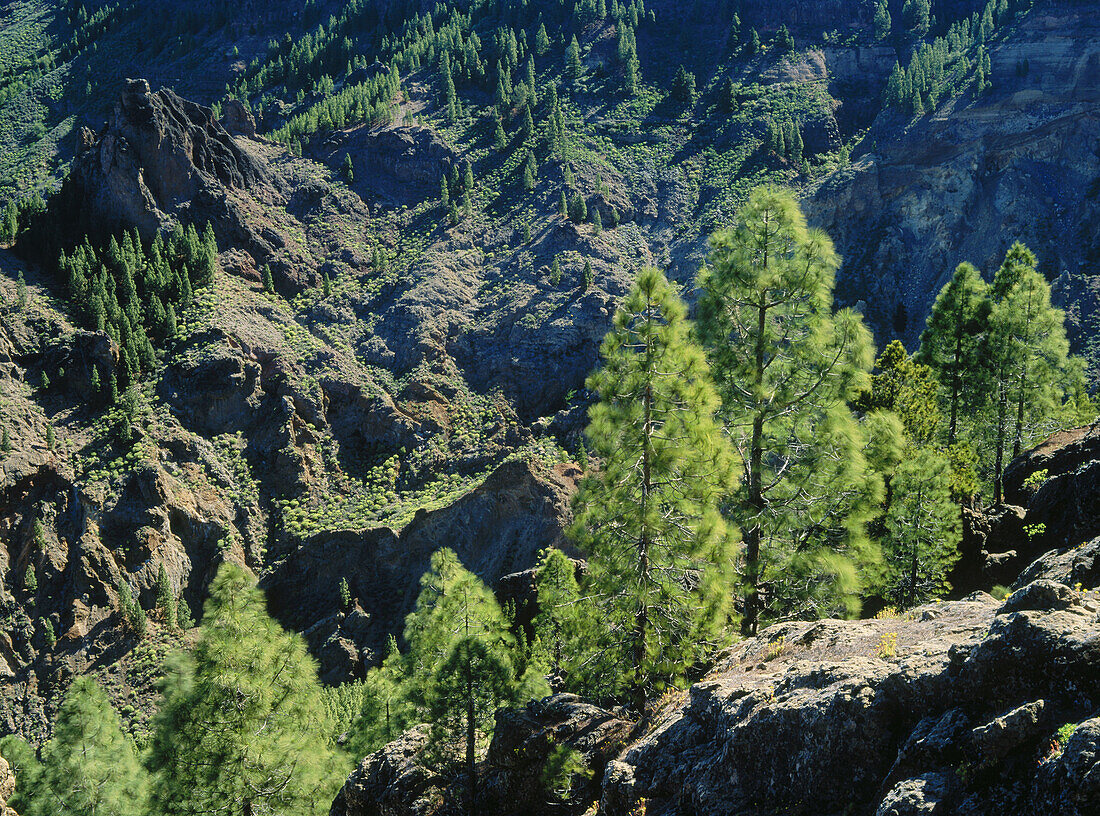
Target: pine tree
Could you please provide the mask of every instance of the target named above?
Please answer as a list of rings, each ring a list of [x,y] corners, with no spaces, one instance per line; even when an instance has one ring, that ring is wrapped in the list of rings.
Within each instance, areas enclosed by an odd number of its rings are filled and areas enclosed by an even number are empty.
[[[346,182],[349,184],[353,183],[354,179],[354,169],[350,153],[345,155],[345,158],[342,167],[343,174]]]
[[[352,597],[350,587],[346,577],[341,577],[339,585],[339,590],[340,606],[341,610],[346,612],[352,608]]]
[[[992,373],[993,404],[986,434],[994,449],[993,475],[994,501],[999,504],[1002,498],[1002,478],[1010,443],[1012,457],[1018,456],[1024,446],[1054,429],[1063,401],[1067,375],[1071,369],[1064,323],[1064,313],[1050,305],[1050,286],[1037,270],[1035,257],[1026,246],[1017,242],[1008,252],[1002,265],[995,275],[991,290],[993,302],[984,356]]]
[[[594,273],[590,261],[586,259],[582,272],[582,287],[583,291],[588,291],[593,286],[594,280]]]
[[[353,757],[364,757],[392,741],[403,732],[413,717],[413,709],[406,695],[406,668],[404,659],[398,650],[396,639],[391,634],[387,656],[381,665],[370,669],[364,681],[363,704],[358,716],[349,731],[346,748]]]
[[[322,292],[324,297],[329,297],[332,293],[332,287],[331,280],[326,272],[322,272]]]
[[[74,680],[57,715],[52,738],[43,752],[42,765],[31,807],[23,816],[56,816],[63,813],[78,816],[138,816],[145,813],[144,793],[148,781],[138,759],[134,743],[123,731],[119,717],[101,688],[87,675]]]
[[[158,570],[156,589],[156,606],[164,625],[171,629],[175,629],[177,625],[176,602],[172,587],[163,562],[160,562]]]
[[[870,337],[857,314],[847,310],[834,314],[832,295],[838,259],[828,236],[810,229],[792,196],[779,188],[763,187],[753,190],[732,227],[713,234],[709,262],[700,275],[699,328],[710,355],[728,432],[743,459],[744,477],[729,506],[744,541],[743,631],[754,635],[765,608],[759,589],[768,584],[772,614],[852,614],[858,609],[861,569],[876,558],[863,525],[881,493],[881,478],[869,471],[864,453],[867,437],[847,404],[865,384],[872,353]]]
[[[643,713],[651,692],[678,678],[716,642],[727,621],[733,544],[716,506],[735,474],[731,453],[713,414],[719,405],[702,350],[693,342],[684,304],[658,269],[643,269],[601,346],[602,367],[591,375],[586,386],[600,397],[591,410],[587,436],[604,467],[583,482],[578,497],[571,535],[588,558],[589,572],[585,580],[583,618],[588,621],[575,671],[582,684],[596,693],[615,694],[628,690],[634,706]]]
[[[5,208],[2,222],[0,222],[0,239],[10,244],[15,242],[19,232],[18,211],[14,202],[9,200]]]
[[[0,433],[0,452],[5,453],[11,452],[12,446],[8,428],[4,427]]]
[[[694,99],[696,84],[696,80],[694,75],[684,69],[682,64],[678,70],[674,78],[670,91],[670,95],[672,99],[683,104],[691,104]]]
[[[33,816],[32,809],[37,798],[42,766],[33,747],[16,735],[8,735],[0,739],[0,754],[7,762],[15,778],[15,790],[8,795],[6,805],[25,816]]]
[[[463,189],[465,194],[469,194],[473,192],[474,188],[474,176],[470,162],[468,160],[464,162]]]
[[[784,23],[777,31],[774,40],[779,53],[787,53],[793,50],[794,46],[794,40],[787,27]]]
[[[876,5],[873,24],[874,24],[875,39],[879,41],[884,41],[889,37],[892,24],[891,18],[886,0],[880,0]]]
[[[941,418],[938,402],[939,383],[932,369],[916,362],[909,356],[901,342],[894,339],[883,351],[875,363],[876,371],[872,377],[870,390],[861,397],[857,405],[862,411],[885,410],[895,413],[902,422],[906,437],[919,447],[933,442],[938,431]]]
[[[556,287],[560,284],[562,277],[562,272],[559,257],[555,255],[552,262],[549,278],[551,285]]]
[[[568,204],[566,194],[564,190],[560,191],[558,211],[563,218],[568,216]]]
[[[886,516],[885,559],[885,594],[902,607],[911,607],[943,594],[950,588],[945,577],[959,556],[958,546],[961,539],[959,509],[952,496],[952,475],[948,461],[941,455],[927,448],[916,448],[900,463],[892,479],[892,500]]]
[[[540,23],[540,26],[536,34],[534,47],[536,55],[542,56],[547,52],[550,46],[550,40],[544,23]]]
[[[576,90],[579,87],[584,71],[580,56],[580,46],[574,34],[566,50],[566,64],[564,78],[569,85]]]
[[[265,264],[262,271],[262,286],[264,291],[269,294],[274,293],[274,287],[273,278],[270,266],[271,265]],[[167,322],[167,311],[165,316]]]
[[[497,116],[494,132],[494,145],[498,151],[504,151],[507,146],[507,139],[499,116]],[[448,203],[445,199],[444,204]]]
[[[930,21],[930,7],[929,0],[905,0],[902,10],[902,16],[903,26],[917,39],[923,39],[928,33]]]
[[[549,671],[551,678],[559,682],[565,679],[567,667],[577,655],[571,654],[572,647],[577,643],[581,627],[579,618],[580,602],[580,590],[576,577],[576,569],[572,561],[559,549],[547,548],[544,552],[537,571],[535,580],[538,610],[533,622],[535,637],[545,656],[544,661]]]
[[[546,687],[532,672],[530,676],[519,676],[513,657],[515,645],[508,621],[493,595],[478,578],[464,568],[453,551],[445,548],[434,553],[429,571],[421,578],[421,591],[415,608],[406,619],[405,638],[409,645],[407,660],[408,700],[427,716],[432,725],[431,732],[437,763],[448,765],[447,748],[460,740],[464,744],[463,769],[466,787],[467,812],[472,814],[477,797],[476,757],[491,735],[495,711],[500,705],[540,696]]]
[[[47,425],[45,440],[47,449],[51,451],[53,450],[55,443],[55,435],[52,425]]]
[[[36,572],[33,561],[28,561],[27,565],[24,572],[23,581],[23,586],[28,594],[33,595],[38,592],[38,584]]]
[[[755,28],[750,30],[750,35],[746,47],[747,55],[753,56],[760,53],[761,45],[759,34]]]
[[[249,575],[239,566],[225,561],[211,585],[198,640],[190,654],[178,654],[168,663],[160,712],[156,718],[149,763],[154,773],[151,801],[153,811],[167,816],[216,812],[234,816],[250,816],[263,813],[327,814],[341,775],[332,773],[332,757],[318,726],[324,720],[316,668],[300,636],[286,632],[267,613],[264,598]]]
[[[957,442],[960,415],[973,414],[980,403],[983,389],[980,382],[987,372],[982,358],[983,338],[987,332],[991,302],[988,296],[988,287],[976,268],[968,263],[962,263],[956,269],[951,279],[939,293],[929,315],[914,360],[932,369],[943,389],[949,417],[947,444],[952,445]]]
[[[17,275],[16,290],[16,302],[17,310],[21,312],[25,310],[27,305],[27,288],[22,270],[20,270]]]

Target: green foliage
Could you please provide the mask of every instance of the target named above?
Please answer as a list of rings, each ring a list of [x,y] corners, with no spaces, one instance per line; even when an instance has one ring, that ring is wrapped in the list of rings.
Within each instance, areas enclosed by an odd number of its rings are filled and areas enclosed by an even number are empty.
[[[871,379],[871,390],[860,397],[857,406],[863,410],[890,410],[901,419],[908,439],[918,446],[929,444],[938,433],[941,419],[938,398],[939,384],[931,368],[917,363],[909,356],[901,342],[894,339],[883,351],[875,363],[876,372]]]
[[[591,778],[592,772],[586,765],[582,755],[574,748],[564,745],[556,745],[551,750],[544,765],[541,776],[542,785],[553,800],[564,802],[569,800],[574,781],[577,777]]]
[[[135,231],[112,237],[105,249],[95,248],[86,240],[67,255],[61,254],[57,265],[58,274],[66,284],[70,305],[76,320],[88,329],[106,331],[119,348],[119,361],[111,373],[115,394],[111,394],[110,382],[104,395],[108,404],[114,404],[118,390],[125,390],[155,369],[158,363],[153,344],[163,346],[176,332],[176,311],[190,304],[195,289],[207,286],[212,281],[217,257],[217,246],[212,229],[208,223],[201,236],[193,225],[176,227],[166,238],[158,235],[146,249]]]
[[[493,595],[478,578],[464,568],[452,550],[441,549],[433,555],[430,570],[421,578],[421,591],[415,608],[406,619],[405,638],[410,647],[406,660],[405,699],[431,723],[431,743],[435,758],[442,768],[452,765],[451,748],[459,742],[465,746],[463,765],[468,798],[476,799],[476,758],[491,736],[495,709],[502,704],[519,702],[542,695],[547,689],[536,664],[525,665],[526,657],[516,645],[509,622]]]
[[[265,264],[262,271],[262,286],[264,291],[270,294],[274,293],[274,284],[270,265]],[[174,314],[172,323],[175,324]],[[174,334],[174,330],[170,334]]]
[[[669,92],[672,99],[682,104],[691,104],[694,100],[696,85],[696,79],[693,73],[687,72],[681,64],[676,74]]]
[[[587,291],[592,288],[594,281],[594,273],[590,261],[586,259],[584,267],[582,271],[582,290]]]
[[[549,280],[550,284],[555,287],[560,284],[562,277],[562,271],[559,256],[555,255],[553,258],[550,271]]]
[[[947,404],[949,419],[947,442],[950,446],[957,441],[960,415],[973,415],[982,399],[984,373],[982,362],[982,339],[986,333],[991,303],[988,298],[988,288],[977,269],[968,263],[962,263],[957,267],[951,280],[939,293],[929,315],[914,362],[931,368],[941,386],[943,399]]]
[[[566,81],[572,88],[577,89],[582,81],[584,73],[584,69],[580,57],[580,50],[578,42],[574,34],[566,50],[565,59],[565,68],[564,77]]]
[[[163,814],[241,813],[326,814],[343,774],[333,772],[333,759],[320,728],[325,720],[316,668],[300,636],[286,632],[268,615],[262,594],[242,567],[225,561],[211,585],[198,640],[190,654],[176,654],[168,663],[148,762],[154,774],[151,800],[154,811]]]
[[[576,642],[581,626],[579,615],[580,590],[576,577],[576,569],[571,559],[557,548],[547,548],[544,552],[536,573],[535,581],[537,594],[538,612],[533,622],[535,637],[540,649],[544,650],[544,662],[555,682],[564,680],[567,668],[573,657],[570,647]]]
[[[33,595],[38,592],[38,584],[36,572],[34,565],[32,561],[28,561],[23,574],[23,588],[28,594]]]
[[[380,666],[374,667],[369,670],[363,684],[361,701],[358,715],[349,731],[346,746],[352,757],[358,760],[395,739],[411,722],[416,712],[408,696],[407,669],[405,660],[398,650],[396,640],[391,634],[387,656]]]
[[[168,628],[173,629],[177,627],[177,617],[176,600],[163,561],[158,565],[158,571],[156,587],[156,607],[161,620]]]
[[[830,240],[823,232],[810,230],[794,199],[786,191],[765,187],[754,190],[732,227],[712,235],[710,258],[699,279],[699,328],[709,353],[722,402],[722,419],[743,461],[744,477],[728,506],[744,542],[744,630],[754,634],[761,615],[854,614],[859,607],[859,595],[878,557],[864,526],[881,493],[882,481],[867,465],[868,430],[856,420],[847,404],[866,383],[872,355],[870,337],[859,316],[848,310],[833,313],[832,291],[839,261]],[[767,609],[759,588],[768,585]]]
[[[945,577],[959,556],[958,545],[961,539],[960,513],[952,495],[952,478],[950,466],[944,457],[926,448],[917,448],[898,466],[891,483],[892,500],[886,516],[885,561],[885,594],[901,607],[911,607],[943,594],[950,589]]]
[[[777,31],[773,41],[779,53],[788,53],[794,49],[794,40],[786,25],[782,24]]]
[[[15,791],[7,800],[7,805],[18,813],[31,816],[33,801],[39,788],[42,766],[38,759],[34,748],[18,736],[8,735],[0,739],[0,754],[7,762],[16,780]]]
[[[339,585],[339,590],[340,608],[344,611],[350,610],[352,605],[352,597],[349,584],[346,577],[341,577]]]
[[[134,598],[131,590],[125,578],[118,584],[117,591],[119,602],[119,610],[122,621],[128,630],[140,637],[144,636],[146,631],[147,617],[138,600]]]
[[[123,731],[119,717],[101,688],[90,677],[82,676],[74,680],[57,715],[52,738],[43,751],[42,763],[25,816],[56,816],[63,813],[78,816],[138,816],[145,812],[144,792],[148,781],[131,740]]]
[[[1064,323],[1064,313],[1050,305],[1050,286],[1035,267],[1035,255],[1018,242],[1008,251],[1004,262],[996,274],[991,289],[993,302],[983,359],[988,363],[994,403],[986,414],[987,422],[982,430],[994,447],[994,501],[1000,502],[1002,476],[1010,440],[1012,457],[1018,456],[1025,446],[1049,433],[1062,405],[1068,388],[1068,375],[1072,374]]]
[[[27,289],[22,270],[20,270],[17,275],[16,292],[16,309],[21,312],[25,310],[27,305]]]
[[[676,680],[718,641],[728,619],[733,540],[723,522],[716,505],[736,474],[726,440],[713,416],[718,404],[703,352],[692,339],[684,303],[659,271],[643,268],[601,346],[602,367],[590,376],[587,386],[600,400],[591,408],[587,437],[604,467],[584,480],[576,500],[576,513],[571,535],[588,558],[589,568],[584,584],[582,617],[589,622],[583,633],[574,672],[581,686],[601,695],[616,695],[628,689],[638,711],[644,710],[650,692]]]
[[[878,0],[875,7],[874,24],[874,29],[875,39],[879,41],[884,41],[889,37],[892,25],[892,21],[888,7],[887,0]]]
[[[916,38],[920,39],[928,34],[930,18],[930,5],[929,0],[904,0],[902,11],[902,20],[904,28]]]
[[[354,169],[352,159],[350,153],[345,155],[344,161],[342,165],[342,171],[345,181],[349,184],[353,183],[354,179]]]

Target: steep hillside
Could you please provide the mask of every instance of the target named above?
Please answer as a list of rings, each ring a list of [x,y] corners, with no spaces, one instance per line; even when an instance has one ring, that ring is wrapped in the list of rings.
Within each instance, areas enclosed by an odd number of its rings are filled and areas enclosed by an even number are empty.
[[[1034,242],[1078,328],[1077,347],[1091,348],[1092,291],[1085,277],[1092,247],[1097,28],[1095,3],[1007,3],[988,33],[958,45],[934,113],[912,115],[882,101],[895,61],[907,64],[918,42],[900,27],[876,36],[873,1],[604,3],[195,3],[19,1],[0,7],[0,200],[18,210],[19,239],[0,249],[0,412],[11,449],[0,458],[1,729],[40,741],[73,674],[100,673],[136,733],[144,729],[163,652],[189,635],[166,631],[155,612],[160,572],[194,619],[219,562],[245,563],[268,590],[273,613],[306,635],[330,683],[362,675],[410,609],[429,554],[444,542],[494,584],[530,568],[540,548],[560,543],[578,476],[587,376],[613,312],[640,265],[657,264],[688,286],[706,253],[705,235],[726,223],[752,186],[774,180],[803,190],[816,221],[834,232],[846,257],[843,299],[863,303],[882,340],[915,337],[930,299],[958,259],[988,264],[1016,236]],[[176,263],[152,248],[158,235],[194,245],[209,223],[214,242],[208,273],[188,296],[168,285],[156,294],[179,305],[174,329],[137,342],[130,319],[103,320],[57,254],[138,252]],[[939,2],[933,39],[985,4]],[[142,639],[124,614],[126,591],[154,618]],[[993,65],[990,90],[975,79],[986,46]],[[113,404],[104,394],[124,380],[137,386]],[[343,609],[341,578],[355,603]]]

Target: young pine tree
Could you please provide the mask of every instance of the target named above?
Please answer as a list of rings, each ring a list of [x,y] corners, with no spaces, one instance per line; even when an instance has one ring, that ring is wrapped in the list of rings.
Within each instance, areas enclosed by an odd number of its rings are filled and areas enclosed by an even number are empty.
[[[156,608],[165,626],[171,629],[176,629],[177,623],[176,600],[164,564],[160,562],[158,570],[156,589]]]
[[[263,596],[252,579],[240,566],[224,562],[210,588],[199,637],[191,653],[174,656],[163,683],[161,710],[156,719],[149,762],[154,774],[151,801],[153,811],[167,816],[215,813],[237,816],[277,813],[298,816],[327,814],[342,774],[333,772],[332,756],[318,725],[324,720],[315,665],[300,636],[285,631],[268,614]]]
[[[848,310],[833,314],[833,284],[839,260],[826,234],[810,230],[791,194],[773,187],[754,189],[732,227],[713,234],[709,262],[700,275],[699,330],[708,349],[722,404],[722,418],[742,460],[744,478],[728,506],[743,538],[743,631],[754,635],[765,608],[760,589],[768,585],[772,614],[853,614],[858,608],[862,569],[877,559],[864,526],[882,491],[881,478],[870,471],[865,457],[866,433],[847,405],[865,385],[873,354],[870,337],[859,316]]]
[[[580,591],[573,562],[558,548],[546,548],[536,573],[535,581],[537,594],[538,612],[533,622],[535,636],[552,680],[559,682],[566,680],[567,668],[576,656],[571,652],[577,641],[579,627]],[[588,457],[586,453],[577,459]]]
[[[565,67],[564,78],[571,88],[578,90],[584,71],[580,55],[580,46],[574,34],[566,50],[566,63]]]
[[[1064,313],[1050,305],[1050,287],[1036,268],[1036,257],[1023,244],[1015,243],[995,276],[991,289],[993,304],[985,352],[992,374],[994,404],[989,412],[987,433],[994,450],[993,480],[995,504],[1001,502],[1003,473],[1011,443],[1011,456],[1018,456],[1024,445],[1053,430],[1062,407],[1067,376],[1072,369],[1064,325]]]
[[[981,383],[988,373],[984,362],[983,339],[987,331],[991,306],[987,285],[976,268],[968,263],[962,263],[956,269],[951,279],[939,293],[928,317],[914,361],[933,370],[942,388],[942,401],[946,403],[948,418],[947,444],[952,445],[958,440],[960,416],[974,416],[986,390]]]
[[[950,589],[945,577],[959,557],[958,545],[961,539],[959,509],[952,496],[952,470],[946,458],[927,448],[916,448],[899,464],[892,478],[892,500],[886,515],[884,552],[885,568],[885,594],[903,608],[911,607],[943,594]]]
[[[134,744],[124,732],[118,715],[102,689],[87,675],[74,680],[57,715],[52,738],[43,751],[41,769],[30,807],[23,816],[141,816],[144,812],[147,777],[139,762]]]
[[[421,591],[415,608],[406,619],[405,638],[409,645],[407,660],[407,699],[431,724],[433,753],[442,770],[451,765],[447,749],[459,742],[463,747],[461,766],[466,788],[467,813],[472,813],[477,797],[476,759],[491,737],[495,711],[500,706],[541,696],[546,686],[534,667],[523,677],[517,673],[515,644],[508,620],[492,594],[478,578],[464,568],[454,552],[445,548],[434,553],[429,571],[421,578]]]
[[[719,406],[703,352],[693,341],[684,304],[659,270],[643,269],[601,346],[602,367],[590,376],[587,387],[600,397],[591,410],[587,436],[604,467],[581,483],[571,535],[589,560],[581,617],[587,621],[575,670],[581,685],[603,696],[629,692],[634,708],[643,713],[652,692],[682,677],[685,671],[720,640],[727,621],[734,545],[718,511],[718,502],[732,484],[736,471],[725,437],[713,416]]]

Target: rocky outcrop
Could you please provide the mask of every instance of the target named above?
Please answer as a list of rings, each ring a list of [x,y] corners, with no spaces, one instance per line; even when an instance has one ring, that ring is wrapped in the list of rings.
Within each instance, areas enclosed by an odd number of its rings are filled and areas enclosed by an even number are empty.
[[[428,726],[419,726],[366,758],[351,774],[332,805],[329,816],[425,816],[438,813],[444,801],[444,782],[423,764],[420,757],[428,742]]]
[[[1100,426],[1094,425],[1057,433],[1037,447],[1013,460],[1005,474],[1006,498],[1026,506],[1028,524],[1041,531],[1042,550],[1073,548],[1100,535]]]
[[[922,813],[1023,814],[1040,812],[1054,791],[1053,778],[1067,784],[1055,794],[1067,805],[1060,813],[1084,815],[1100,804],[1094,793],[1100,773],[1091,718],[1100,704],[1100,599],[1095,592],[1084,596],[1064,586],[1035,583],[999,608],[988,596],[916,608],[902,619],[781,625],[739,645],[717,669],[664,714],[653,731],[607,767],[600,813],[610,816],[626,814],[644,799],[649,813],[765,814],[774,812],[912,814]],[[1057,728],[1078,721],[1090,736],[1072,749],[1050,743]]]
[[[399,124],[382,127],[363,126],[334,134],[324,142],[322,149],[325,162],[334,167],[342,167],[346,157],[351,157],[353,172],[352,186],[364,198],[411,205],[424,199],[438,197],[441,179],[457,161],[457,156],[432,129],[424,126]]]
[[[986,594],[918,607],[903,615],[862,621],[827,620],[776,625],[726,651],[713,671],[686,692],[670,696],[639,738],[630,720],[564,694],[499,714],[492,744],[480,767],[482,812],[622,816],[642,812],[664,816],[762,816],[779,812],[892,816],[957,813],[972,816],[1022,816],[1042,812],[1087,816],[1100,804],[1100,596],[1041,579],[1017,591],[1001,605]],[[418,773],[422,731],[414,731],[366,759],[351,776],[333,810],[334,816],[448,813],[446,789],[427,803],[416,784],[410,799],[401,797]],[[553,748],[575,751],[592,777],[578,773],[564,798],[551,800],[543,773]]]
[[[79,213],[84,233],[99,235],[112,230],[137,227],[147,238],[176,218],[198,222],[214,214],[218,201],[225,202],[224,188],[245,189],[266,184],[270,177],[262,164],[244,152],[215,119],[211,110],[177,96],[167,88],[153,93],[146,79],[127,80],[127,86],[103,131],[85,138],[85,149],[76,159],[58,205]]]

